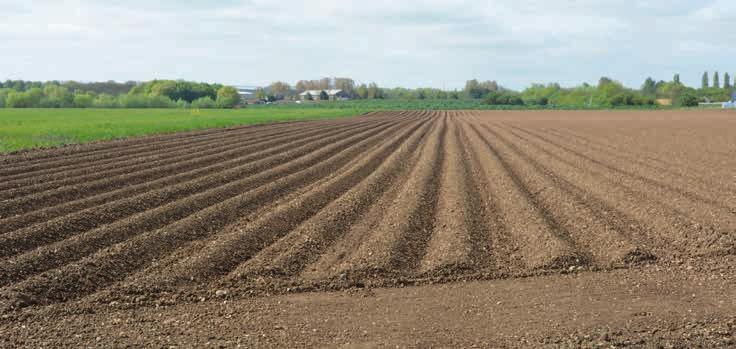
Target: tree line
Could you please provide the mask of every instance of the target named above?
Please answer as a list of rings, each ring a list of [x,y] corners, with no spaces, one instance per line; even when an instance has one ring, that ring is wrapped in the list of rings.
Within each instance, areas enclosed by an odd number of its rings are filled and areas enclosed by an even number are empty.
[[[235,88],[218,84],[213,84],[176,80],[155,80],[147,82],[127,82],[121,83],[112,81],[104,82],[83,83],[71,81],[67,82],[52,81],[38,82],[15,80],[0,82],[0,107],[13,108],[172,108],[232,108],[241,103],[240,96]]]
[[[463,89],[450,91],[436,88],[383,88],[374,83],[357,83],[351,78],[324,78],[313,80],[299,80],[293,86],[286,82],[277,81],[264,88],[256,89],[255,99],[271,101],[300,99],[299,94],[304,91],[324,91],[334,89],[343,90],[350,99],[421,100],[474,100],[491,105],[593,107],[652,106],[666,101],[676,106],[696,106],[700,102],[717,102],[729,100],[735,87],[728,72],[721,77],[717,71],[710,75],[704,72],[701,85],[698,89],[684,85],[680,80],[679,74],[675,74],[671,81],[655,80],[650,77],[646,79],[640,88],[627,88],[622,83],[604,76],[594,85],[586,83],[572,87],[562,87],[559,83],[534,84],[518,92],[504,87],[494,80],[467,80]],[[94,82],[90,83],[49,81],[39,82],[10,80],[0,83],[0,107],[17,108],[64,108],[69,107],[130,108],[232,108],[250,101],[242,101],[236,88],[222,85],[178,80],[155,80],[147,82]],[[327,99],[326,93],[315,92],[311,100]]]
[[[619,81],[606,77],[601,77],[596,85],[585,83],[572,87],[562,87],[559,83],[534,84],[520,91],[515,91],[504,87],[494,80],[468,80],[462,90],[446,90],[435,88],[380,88],[375,83],[356,85],[352,78],[323,78],[315,80],[300,80],[293,86],[285,82],[277,81],[264,88],[257,91],[256,98],[272,101],[299,99],[298,94],[304,91],[317,90],[341,89],[354,99],[421,100],[477,100],[489,105],[546,106],[589,107],[652,106],[660,102],[677,106],[697,106],[699,102],[726,101],[735,87],[727,73],[723,77],[722,83],[717,72],[711,78],[704,74],[703,85],[698,89],[686,86],[680,80],[679,74],[675,74],[671,81],[657,81],[648,77],[640,88],[627,88]],[[316,100],[321,99],[317,96],[311,96]]]

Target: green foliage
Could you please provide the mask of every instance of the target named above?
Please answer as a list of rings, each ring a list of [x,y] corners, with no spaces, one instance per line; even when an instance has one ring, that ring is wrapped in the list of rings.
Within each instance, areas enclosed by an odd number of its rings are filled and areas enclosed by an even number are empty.
[[[699,100],[703,101],[714,102],[721,102],[730,100],[730,91],[722,88],[711,87],[709,88],[696,91],[695,95],[699,97]]]
[[[729,90],[730,90],[731,86],[731,81],[730,76],[727,72],[725,73],[724,74],[724,79],[723,88]]]
[[[513,93],[508,92],[490,91],[483,99],[483,104],[494,105],[524,105],[524,102],[521,97]]]
[[[548,106],[568,108],[572,107],[585,108],[647,106],[652,106],[656,104],[655,98],[657,85],[652,78],[647,80],[643,86],[649,88],[649,94],[646,95],[637,91],[625,88],[621,83],[605,77],[600,79],[597,88],[586,84],[571,88],[563,88],[556,84],[535,84],[523,91],[521,95],[523,100],[526,105]]]
[[[240,103],[240,96],[235,88],[228,86],[222,86],[217,92],[216,106],[220,108],[233,108]]]
[[[691,107],[698,106],[698,98],[695,94],[690,91],[686,91],[681,94],[674,100],[674,104],[677,106],[684,107]]]
[[[120,97],[119,100],[120,106],[124,108],[165,108],[174,107],[175,103],[169,98],[165,96],[161,96],[140,94],[129,94]]]
[[[208,96],[194,100],[191,104],[191,107],[194,108],[207,109],[216,108],[216,103],[213,99]]]
[[[540,84],[533,84],[532,86],[526,89],[522,93],[522,98],[526,104],[531,105],[546,105],[551,102],[549,101],[553,98],[559,97],[560,92],[561,88],[558,84],[550,84],[546,85]]]
[[[88,83],[50,81],[46,82],[34,82],[18,80],[10,80],[0,83],[0,90],[4,91],[0,96],[0,107],[17,108],[65,108],[70,107],[87,108],[91,107],[104,108],[161,108],[180,107],[182,105],[172,102],[182,100],[187,104],[192,100],[204,97],[208,97],[215,100],[222,85],[182,81],[166,80],[156,80],[144,83],[127,82],[123,83],[110,82]],[[237,90],[229,88],[223,91],[218,105],[228,108],[236,105]]]
[[[73,106],[74,102],[74,95],[70,92],[68,88],[60,85],[53,84],[49,84],[43,87],[43,96],[40,102],[40,107],[47,108],[62,108],[69,107]]]
[[[137,86],[130,91],[130,94],[143,94],[155,96],[163,96],[167,97],[171,100],[177,100],[182,99],[188,102],[204,97],[209,97],[214,100],[217,98],[217,91],[222,85],[175,80],[154,80]]]
[[[650,77],[648,77],[645,81],[641,89],[642,94],[647,95],[645,96],[655,97],[657,92],[657,85],[654,80]]]
[[[94,97],[90,94],[84,93],[75,93],[73,100],[73,103],[74,107],[79,108],[88,108],[93,106]]]
[[[266,98],[266,94],[264,90],[265,89],[259,88],[255,91],[255,98],[259,100],[265,100]]]
[[[64,109],[0,109],[0,153],[30,148],[57,146],[62,144],[91,142],[91,141],[210,128],[281,121],[316,119],[325,119],[357,115],[368,110],[356,108],[279,108],[272,105],[262,108],[222,109],[203,109],[199,110],[181,109]]]
[[[108,94],[104,93],[99,95],[94,99],[93,103],[93,107],[98,108],[116,108],[121,107],[118,100],[115,96]]]
[[[470,98],[474,99],[478,99],[484,97],[490,92],[499,90],[499,86],[496,81],[489,81],[479,82],[477,79],[467,80],[464,90],[465,95]]]
[[[13,90],[11,90],[8,88],[0,88],[0,108],[4,108],[6,103],[6,101],[8,94]]]
[[[716,71],[713,76],[713,87],[716,88],[720,88],[720,84],[719,75],[718,71]]]
[[[175,102],[176,103],[176,107],[182,109],[186,109],[190,107],[190,103],[182,99],[180,99]]]
[[[702,77],[701,80],[701,89],[705,89],[709,88],[709,86],[708,71],[704,72]]]
[[[32,87],[24,92],[16,91],[10,91],[7,96],[5,103],[6,107],[11,108],[30,108],[39,106],[43,95],[41,88],[37,87]]]
[[[96,94],[106,93],[113,95],[118,95],[127,93],[139,83],[130,81],[123,83],[113,82],[115,81],[99,82],[83,83],[72,81],[61,82],[57,81],[40,82],[36,81],[7,80],[4,82],[0,82],[0,88],[5,88],[12,89],[16,91],[23,92],[33,87],[44,88],[47,86],[59,86],[65,88],[71,93],[78,91],[84,91]]]

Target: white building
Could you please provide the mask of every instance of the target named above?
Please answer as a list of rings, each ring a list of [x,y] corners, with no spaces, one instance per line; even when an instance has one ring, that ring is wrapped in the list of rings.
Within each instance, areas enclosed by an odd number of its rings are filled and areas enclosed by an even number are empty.
[[[324,91],[327,95],[329,100],[342,100],[349,99],[349,96],[343,90],[339,89],[332,89],[328,90],[308,90],[299,94],[301,100],[308,100],[310,95],[313,100],[320,100],[320,96]]]

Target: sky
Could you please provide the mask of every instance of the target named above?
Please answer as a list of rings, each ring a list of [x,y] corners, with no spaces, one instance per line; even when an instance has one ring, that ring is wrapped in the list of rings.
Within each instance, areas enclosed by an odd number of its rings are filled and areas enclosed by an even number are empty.
[[[382,86],[461,88],[468,79],[494,80],[509,88],[520,89],[533,83],[558,82],[566,86],[597,82],[600,76],[609,76],[631,87],[639,87],[648,75],[658,80],[671,80],[674,73],[680,73],[682,82],[698,87],[703,70],[736,73],[736,0],[692,0],[644,1],[596,0],[576,1],[502,0],[471,1],[345,0],[280,1],[268,0],[177,1],[105,0],[0,0],[0,79],[106,81],[181,79],[240,85],[265,85],[278,79],[292,84],[301,79],[316,79],[327,76],[350,77],[359,82],[375,82]]]

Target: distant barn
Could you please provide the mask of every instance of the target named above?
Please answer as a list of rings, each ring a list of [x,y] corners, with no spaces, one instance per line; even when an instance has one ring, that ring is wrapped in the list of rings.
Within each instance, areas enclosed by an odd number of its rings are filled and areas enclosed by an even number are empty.
[[[327,95],[329,100],[344,100],[349,99],[349,95],[344,91],[340,89],[332,89],[328,90],[308,90],[303,92],[299,94],[301,100],[309,100],[309,95],[314,100],[320,100],[320,96],[324,91]]]
[[[259,87],[249,86],[234,86],[238,92],[238,93],[243,100],[249,100],[254,98],[255,97],[255,93],[258,88]]]

